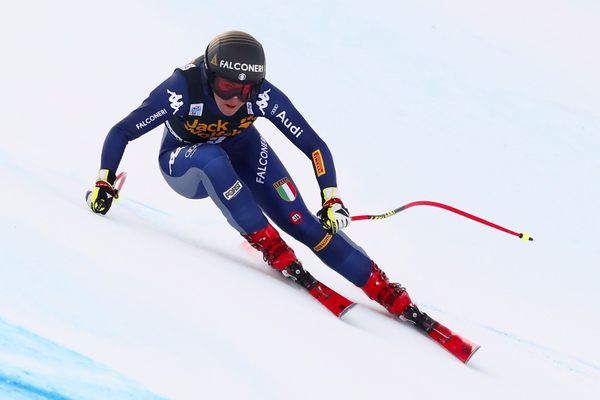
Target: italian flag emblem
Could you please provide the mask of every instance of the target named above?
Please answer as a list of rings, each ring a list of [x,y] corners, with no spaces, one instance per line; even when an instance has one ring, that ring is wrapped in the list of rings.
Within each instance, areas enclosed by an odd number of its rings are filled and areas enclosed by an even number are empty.
[[[289,178],[285,177],[285,178],[279,180],[273,184],[274,187],[281,198],[287,202],[291,202],[295,200],[297,195],[297,191],[292,183]]]

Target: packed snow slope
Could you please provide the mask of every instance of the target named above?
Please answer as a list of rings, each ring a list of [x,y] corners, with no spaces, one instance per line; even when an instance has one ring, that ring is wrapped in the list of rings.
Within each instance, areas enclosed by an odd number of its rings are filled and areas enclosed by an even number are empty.
[[[599,297],[600,155],[600,4],[589,0],[418,1],[306,1],[289,4],[269,0],[258,3],[209,1],[8,2],[0,15],[3,126],[0,159],[0,398],[13,399],[167,398],[172,399],[376,399],[389,397],[485,399],[597,399],[600,394]],[[129,144],[120,168],[130,173],[120,202],[104,217],[90,213],[82,198],[96,177],[102,143],[110,127],[136,107],[173,69],[200,55],[213,35],[232,29],[248,31],[262,42],[268,55],[267,77],[284,90],[333,151],[342,198],[353,214],[381,213],[417,199],[444,202],[518,231],[527,231],[537,240],[529,243],[439,209],[413,208],[385,221],[354,222],[346,231],[393,279],[405,285],[422,309],[483,347],[466,367],[429,339],[391,317],[355,287],[329,269],[299,242],[289,241],[310,272],[360,305],[338,320],[312,298],[273,271],[241,245],[243,241],[209,200],[191,201],[177,196],[163,181],[157,166],[159,129]],[[317,211],[320,199],[309,161],[266,121],[256,125],[288,167],[310,209]]]

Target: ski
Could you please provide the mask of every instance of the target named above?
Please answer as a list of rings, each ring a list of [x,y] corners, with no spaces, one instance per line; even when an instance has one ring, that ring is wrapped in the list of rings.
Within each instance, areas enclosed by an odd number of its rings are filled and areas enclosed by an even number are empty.
[[[411,322],[418,329],[442,346],[454,356],[462,362],[466,364],[480,347],[480,346],[466,339],[455,333],[445,326],[431,318],[427,314],[422,312],[415,306],[411,305],[403,314],[402,319]]]
[[[299,264],[293,263],[281,272],[285,277],[290,279],[306,289],[308,293],[323,305],[336,316],[340,317],[356,304],[355,303],[341,295],[321,282],[316,279]]]

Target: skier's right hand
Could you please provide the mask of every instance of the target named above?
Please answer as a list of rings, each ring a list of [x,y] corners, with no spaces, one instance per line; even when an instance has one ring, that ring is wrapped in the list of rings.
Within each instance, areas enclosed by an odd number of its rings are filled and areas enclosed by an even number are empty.
[[[94,213],[99,213],[105,215],[111,207],[113,199],[118,198],[118,191],[113,186],[116,178],[115,173],[106,169],[100,169],[94,188],[86,193],[86,200],[88,205]]]

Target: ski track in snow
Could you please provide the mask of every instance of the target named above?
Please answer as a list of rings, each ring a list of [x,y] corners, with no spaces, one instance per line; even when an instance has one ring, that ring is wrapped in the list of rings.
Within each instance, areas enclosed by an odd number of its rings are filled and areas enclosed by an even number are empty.
[[[498,335],[506,337],[515,342],[547,359],[555,365],[568,371],[592,377],[596,379],[600,379],[600,367],[594,364],[590,361],[584,360],[571,355],[565,354],[553,349],[548,348],[537,343],[500,330],[496,328],[484,325],[480,325],[484,328]]]
[[[489,325],[459,317],[431,304],[422,304],[424,309],[433,310],[438,315],[452,315],[453,318],[488,331],[499,337],[508,339],[511,343],[516,344],[525,351],[529,352],[557,367],[567,371],[579,374],[596,379],[600,379],[600,366],[589,360],[584,359],[544,346],[539,343]]]

